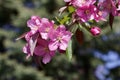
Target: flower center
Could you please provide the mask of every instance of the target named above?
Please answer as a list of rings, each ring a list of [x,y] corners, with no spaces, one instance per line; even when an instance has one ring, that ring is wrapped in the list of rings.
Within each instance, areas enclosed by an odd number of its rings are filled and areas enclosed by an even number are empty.
[[[102,16],[102,14],[103,14],[101,10],[100,12],[99,10],[98,15]]]
[[[59,41],[63,40],[62,39],[62,37],[60,36],[56,39]]]
[[[35,25],[32,29],[36,31],[38,30],[38,27],[36,26]]]
[[[109,4],[105,7],[107,7],[107,9],[111,9],[112,8],[111,4]]]
[[[81,0],[82,5],[84,2],[85,4],[85,0]]]
[[[91,11],[87,10],[86,9],[85,14],[89,14],[90,12]]]
[[[50,28],[46,28],[45,31],[48,32],[49,32]]]
[[[48,47],[46,47],[45,46],[44,51],[48,53],[49,51]]]

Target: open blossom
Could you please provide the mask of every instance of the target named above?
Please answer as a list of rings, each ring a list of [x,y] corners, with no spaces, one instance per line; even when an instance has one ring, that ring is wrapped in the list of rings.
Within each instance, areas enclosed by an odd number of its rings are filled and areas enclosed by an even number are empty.
[[[86,22],[90,20],[93,20],[95,17],[96,12],[97,8],[93,5],[85,5],[83,6],[78,8],[76,12],[76,13],[82,22]]]
[[[117,2],[114,0],[101,0],[103,1],[99,1],[98,4],[98,9],[104,13],[106,14],[107,12],[107,14],[112,13],[112,14],[114,17],[117,13],[117,7],[116,6]]]
[[[27,42],[25,46],[23,48],[23,52],[27,54],[27,58],[26,56],[27,60],[31,55],[32,57],[34,53],[34,49],[36,46],[39,35],[38,33],[34,34],[31,34],[31,32],[27,32],[29,33],[25,34],[25,38]]]
[[[48,41],[44,40],[40,38],[38,38],[37,45],[35,48],[34,53],[34,55],[41,57],[42,57],[42,61],[45,65],[46,64],[49,62],[50,62],[51,58],[55,55],[55,51],[50,51],[48,47]],[[32,56],[30,52],[30,45],[27,43],[23,48],[23,52],[27,54],[27,58],[26,56],[27,60],[30,56]]]
[[[72,1],[73,6],[80,7],[82,7],[84,5],[88,5],[93,4],[97,1],[95,0],[73,0],[73,3]]]
[[[100,28],[95,26],[96,27],[92,27],[90,30],[90,31],[93,36],[96,36],[100,34],[101,33],[101,29]]]
[[[30,27],[32,33],[35,34],[38,30],[40,26],[41,22],[41,18],[37,16],[32,16],[30,20],[27,21],[27,26]]]
[[[83,6],[81,5],[83,4],[87,1],[83,0],[74,0],[70,3],[74,6],[77,7]]]
[[[35,52],[35,55],[42,57],[42,62],[45,64],[49,62],[50,62],[51,58],[55,55],[55,51],[50,51],[48,47],[48,41],[44,40],[39,38],[38,40],[38,44],[35,49],[34,54]]]
[[[82,6],[85,5],[93,4],[97,1],[95,0],[64,0],[65,2],[69,2],[69,4],[75,6],[73,7],[77,7],[77,8]]]
[[[37,32],[39,32],[42,38],[44,39],[48,39],[48,36],[52,30],[54,26],[54,21],[50,21],[46,18],[41,18],[37,16],[32,16],[30,20],[27,21],[27,26],[31,28],[29,29],[31,29],[29,33],[27,33],[25,37],[28,38],[29,38],[29,36],[36,33]]]
[[[51,34],[50,39],[51,40],[49,44],[49,49],[52,51],[59,49],[62,50],[66,50],[66,49],[68,45],[69,40],[71,39],[72,33],[68,31],[67,32],[64,25],[60,25],[56,30],[57,31],[55,31]]]
[[[108,16],[108,13],[103,11],[101,11],[97,9],[96,14],[93,16],[96,18],[94,18],[96,22],[97,22],[101,21],[99,20],[106,21],[106,17]]]
[[[46,18],[42,18],[41,20],[41,24],[39,30],[40,33],[42,38],[44,39],[48,39],[49,36],[51,31],[53,31],[54,26],[54,22],[52,21],[50,21]]]

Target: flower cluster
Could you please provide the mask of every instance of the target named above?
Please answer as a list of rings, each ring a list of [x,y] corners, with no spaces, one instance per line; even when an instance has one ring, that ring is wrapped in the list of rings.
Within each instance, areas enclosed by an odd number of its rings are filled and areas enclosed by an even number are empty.
[[[27,43],[23,48],[23,52],[27,54],[27,58],[31,57],[29,56],[34,56],[34,55],[42,57],[42,62],[45,64],[49,62],[50,62],[51,58],[54,56],[56,51],[65,51],[68,45],[68,43],[71,38],[72,34],[71,32],[66,30],[65,26],[63,25],[56,26],[54,23],[54,21],[50,21],[46,18],[41,18],[37,16],[32,16],[30,20],[27,21],[27,25],[30,29],[31,30],[24,35],[24,36],[27,42]]]
[[[46,63],[50,62],[51,58],[54,56],[56,51],[60,51],[58,52],[65,51],[69,53],[68,55],[70,59],[71,57],[72,50],[70,49],[71,47],[71,42],[69,47],[68,44],[71,39],[72,33],[76,33],[74,34],[77,35],[81,34],[83,26],[87,31],[89,31],[93,36],[97,36],[101,33],[101,29],[95,24],[99,22],[100,21],[106,21],[107,17],[109,16],[109,22],[111,29],[112,27],[113,21],[115,16],[120,16],[120,0],[64,0],[65,3],[66,1],[66,6],[59,9],[61,15],[65,10],[69,13],[68,14],[59,19],[60,18],[56,17],[56,21],[58,24],[57,26],[54,21],[51,21],[46,18],[41,18],[37,16],[32,16],[30,20],[27,21],[27,25],[30,29],[31,30],[22,36],[23,37],[25,37],[27,44],[24,46],[23,51],[23,52],[27,54],[27,58],[29,58],[31,56],[38,56],[42,57],[42,62],[46,64]],[[71,26],[75,24],[79,25],[77,26],[79,27]],[[81,29],[81,32],[77,30],[80,29]],[[67,51],[65,50],[69,48],[69,50]],[[78,39],[79,35],[76,39]],[[67,25],[67,30],[66,28]]]
[[[104,21],[108,21],[106,20],[109,15],[109,23],[112,28],[112,24],[113,22],[114,16],[119,16],[120,14],[120,0],[64,0],[65,3],[66,1],[66,5],[69,9],[69,5],[70,6],[74,7],[75,10],[74,11],[72,14],[73,21],[74,20],[75,20],[81,24],[95,22]],[[89,28],[93,27],[94,26],[90,25]],[[97,36],[93,33],[92,34],[93,36]],[[94,32],[93,30],[92,32]]]
[[[120,1],[118,0],[64,0],[67,4],[68,2],[68,5],[74,6],[76,10],[74,14],[77,15],[78,19],[83,22],[86,22],[90,20],[94,20],[98,22],[98,21],[102,20],[106,20],[106,17],[110,14],[112,14],[114,16],[119,16],[120,12],[119,14],[120,6]]]

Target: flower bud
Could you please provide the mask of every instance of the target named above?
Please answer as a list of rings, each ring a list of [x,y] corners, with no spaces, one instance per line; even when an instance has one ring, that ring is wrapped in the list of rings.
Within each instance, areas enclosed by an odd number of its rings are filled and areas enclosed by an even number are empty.
[[[101,29],[99,27],[95,26],[96,27],[92,27],[90,30],[91,34],[94,36],[96,36],[100,34],[101,33]]]

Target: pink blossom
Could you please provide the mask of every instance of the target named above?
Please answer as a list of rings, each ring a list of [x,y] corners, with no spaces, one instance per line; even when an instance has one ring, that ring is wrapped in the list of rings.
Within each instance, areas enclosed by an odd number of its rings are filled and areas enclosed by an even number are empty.
[[[50,62],[51,58],[55,55],[55,51],[50,51],[48,47],[48,41],[50,40],[45,40],[40,37],[37,38],[37,42],[34,49],[33,50],[33,54],[31,54],[31,52],[30,47],[31,49],[30,44],[30,40],[32,39],[28,39],[35,36],[37,35],[34,35],[30,36],[28,31],[27,37],[28,35],[27,40],[28,38],[27,44],[23,47],[23,52],[27,54],[26,60],[27,59],[31,56],[35,56],[34,55],[42,57],[42,61],[44,64],[48,64],[46,63]]]
[[[78,8],[76,12],[76,13],[82,22],[87,22],[85,21],[93,20],[95,17],[96,12],[97,8],[93,5],[85,5],[83,6]]]
[[[106,18],[108,15],[108,13],[104,11],[97,10],[96,14],[93,16],[96,18],[94,18],[96,22],[99,22],[100,20],[105,21],[107,21]]]
[[[35,49],[34,54],[35,52],[35,55],[43,57],[42,58],[42,62],[45,64],[48,64],[46,63],[50,62],[51,58],[55,55],[55,51],[50,51],[48,47],[48,41],[44,40],[39,38],[38,40],[38,44]]]
[[[29,41],[31,37],[31,36],[34,34],[30,31],[26,33],[25,36],[26,41]]]
[[[33,56],[34,52],[34,48],[36,47],[38,38],[40,38],[39,34],[38,33],[34,34],[31,34],[31,32],[28,32],[25,36],[25,38],[27,42],[25,46],[23,48],[23,52],[27,54],[27,58],[26,56],[27,60],[30,56]]]
[[[91,34],[94,36],[96,36],[100,34],[101,33],[101,29],[99,27],[95,26],[96,27],[92,27],[90,30]]]
[[[69,5],[73,5],[73,6],[78,8],[79,7],[83,6],[84,5],[94,4],[96,1],[97,0],[64,0],[65,2],[69,2]]]
[[[31,30],[27,35],[26,33],[26,37],[30,37],[28,36],[34,34],[37,32],[39,32],[40,33],[42,38],[44,39],[48,39],[48,36],[53,28],[54,24],[54,21],[50,21],[46,18],[41,18],[37,16],[32,16],[30,20],[27,21],[28,28],[29,26]]]
[[[50,39],[51,40],[49,44],[49,49],[52,51],[57,50],[59,48],[61,50],[66,50],[66,49],[68,45],[69,40],[71,39],[72,33],[66,30],[64,25],[60,25],[56,30],[57,31],[55,31],[51,34]]]
[[[79,7],[83,5],[86,1],[84,0],[74,0],[70,3],[75,7]]]
[[[117,11],[116,4],[117,4],[116,1],[110,0],[105,0],[98,2],[98,9],[104,13],[110,14],[111,12],[114,17],[117,13]]]
[[[120,0],[118,0],[117,12],[117,16],[120,16]]]
[[[80,7],[82,7],[84,5],[88,5],[93,4],[97,1],[95,0],[73,0],[73,3],[72,1],[73,6]]]
[[[72,0],[64,0],[64,2],[70,2]]]
[[[48,39],[51,31],[53,31],[54,26],[54,22],[52,21],[50,21],[46,18],[42,18],[41,20],[41,24],[39,30],[39,31],[41,35],[42,39]]]
[[[120,0],[118,2],[118,6],[117,10],[120,10]]]
[[[41,21],[40,23],[41,18],[37,16],[32,16],[30,20],[27,21],[27,26],[30,27],[31,31],[33,34],[37,32],[41,23]]]
[[[26,59],[27,59],[31,56],[30,52],[30,48],[28,43],[23,47],[23,51],[26,55],[27,53]]]

